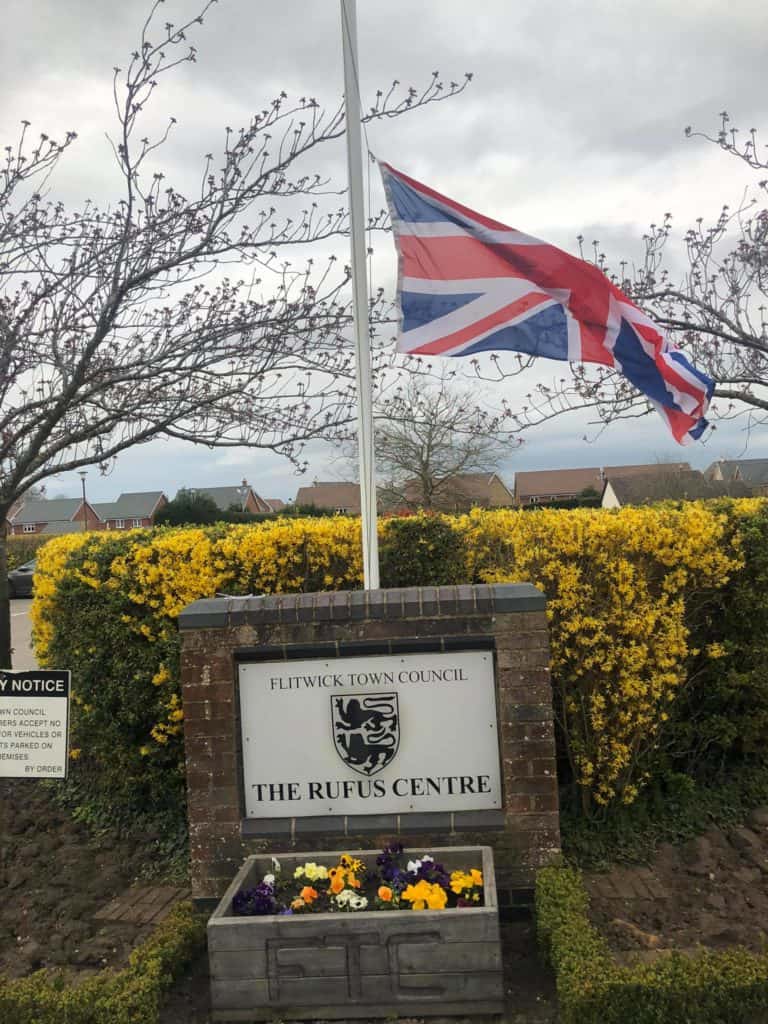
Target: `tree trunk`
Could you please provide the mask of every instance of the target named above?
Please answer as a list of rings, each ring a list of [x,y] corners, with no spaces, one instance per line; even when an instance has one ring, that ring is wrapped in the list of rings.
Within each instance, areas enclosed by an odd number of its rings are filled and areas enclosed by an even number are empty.
[[[11,619],[8,578],[7,539],[5,528],[5,518],[7,511],[0,508],[1,523],[0,528],[0,668],[10,669],[12,666]]]

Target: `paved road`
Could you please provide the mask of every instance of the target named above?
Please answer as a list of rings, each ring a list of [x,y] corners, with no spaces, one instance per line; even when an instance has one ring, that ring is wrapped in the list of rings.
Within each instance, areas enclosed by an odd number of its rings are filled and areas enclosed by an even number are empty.
[[[32,669],[37,667],[31,645],[31,624],[29,616],[29,611],[32,603],[31,599],[21,598],[11,600],[11,624],[12,642],[14,650],[13,657],[13,666],[14,670]]]

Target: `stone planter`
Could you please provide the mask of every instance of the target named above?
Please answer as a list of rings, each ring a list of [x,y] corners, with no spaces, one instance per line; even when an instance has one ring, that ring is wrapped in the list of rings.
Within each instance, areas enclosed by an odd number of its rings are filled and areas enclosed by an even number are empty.
[[[239,889],[257,884],[271,868],[270,856],[249,856],[209,920],[207,930],[211,984],[212,1019],[216,1021],[323,1018],[327,1019],[466,1014],[496,1014],[504,1010],[500,938],[492,852],[490,847],[450,847],[428,851],[449,870],[482,865],[485,906],[424,912],[408,910],[251,917],[232,916],[232,899]],[[284,875],[292,875],[295,867],[309,860],[331,865],[341,853],[277,854]],[[371,866],[375,865],[376,851],[348,851]]]

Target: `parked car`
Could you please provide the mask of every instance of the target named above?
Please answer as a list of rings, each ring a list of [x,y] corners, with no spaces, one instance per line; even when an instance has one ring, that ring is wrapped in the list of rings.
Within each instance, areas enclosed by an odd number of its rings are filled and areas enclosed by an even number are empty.
[[[33,580],[35,568],[35,559],[24,563],[8,573],[9,597],[31,597],[33,592]]]

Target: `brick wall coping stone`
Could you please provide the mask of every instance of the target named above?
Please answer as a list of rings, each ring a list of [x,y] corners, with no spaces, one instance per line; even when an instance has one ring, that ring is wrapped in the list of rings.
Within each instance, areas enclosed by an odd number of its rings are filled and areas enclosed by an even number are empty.
[[[543,611],[547,605],[545,595],[530,583],[514,584],[470,585],[325,592],[202,599],[189,604],[179,615],[178,624],[181,631],[274,623],[296,623],[323,620],[358,620],[383,619],[392,620],[417,617],[525,612]]]

